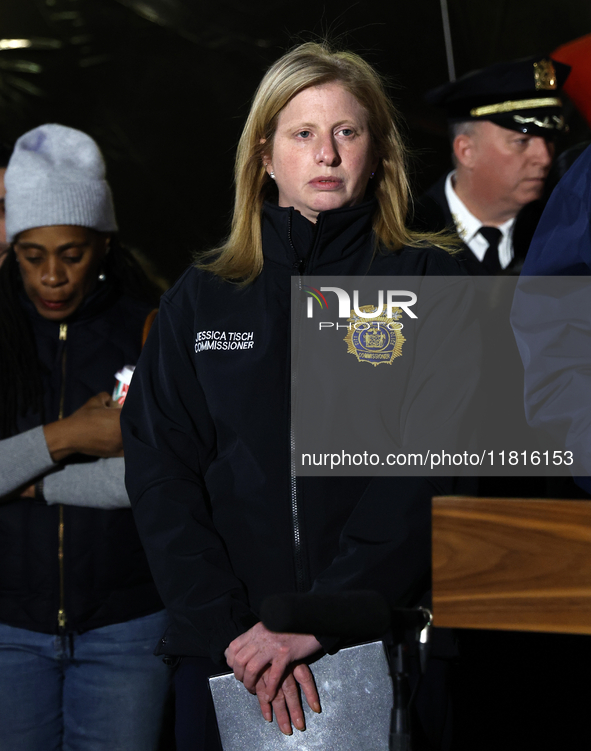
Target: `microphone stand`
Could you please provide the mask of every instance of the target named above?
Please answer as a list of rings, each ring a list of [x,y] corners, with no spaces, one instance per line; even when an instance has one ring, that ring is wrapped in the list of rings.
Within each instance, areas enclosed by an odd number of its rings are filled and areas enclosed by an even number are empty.
[[[402,642],[395,646],[395,652],[389,654],[390,673],[393,686],[393,704],[391,712],[389,739],[389,751],[412,751],[409,709],[410,711],[410,693],[406,663],[405,649]]]
[[[398,631],[398,638],[394,637],[394,645],[392,650],[387,650],[390,672],[393,688],[393,704],[391,712],[389,739],[389,751],[412,751],[412,741],[410,717],[410,710],[418,685],[411,695],[409,686],[407,660],[407,649],[404,643],[404,636]],[[422,628],[420,626],[415,629],[415,635],[418,641],[420,669],[419,683],[426,669],[427,662],[432,615],[430,611],[421,607],[418,611],[423,611],[426,621]]]

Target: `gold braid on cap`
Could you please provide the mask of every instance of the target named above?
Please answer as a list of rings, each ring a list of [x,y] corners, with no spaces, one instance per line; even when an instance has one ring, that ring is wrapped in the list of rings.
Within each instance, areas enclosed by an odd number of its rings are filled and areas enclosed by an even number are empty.
[[[546,107],[561,107],[562,103],[560,99],[555,97],[548,97],[544,98],[540,98],[521,100],[511,100],[490,105],[474,108],[470,110],[471,117],[479,117],[487,115],[503,113],[519,110]]]

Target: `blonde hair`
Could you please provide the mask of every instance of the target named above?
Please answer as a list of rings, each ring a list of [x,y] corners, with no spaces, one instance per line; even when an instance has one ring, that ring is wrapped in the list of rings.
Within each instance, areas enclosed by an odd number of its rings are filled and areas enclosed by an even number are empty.
[[[432,244],[452,248],[455,244],[446,234],[430,235],[414,232],[405,227],[410,191],[407,170],[407,151],[396,125],[398,115],[386,93],[383,81],[374,68],[356,54],[346,51],[335,51],[326,43],[309,42],[300,45],[283,56],[271,66],[258,87],[238,146],[235,165],[235,202],[230,234],[222,245],[208,252],[196,262],[197,268],[205,268],[223,278],[248,284],[260,274],[263,264],[261,217],[264,201],[275,188],[264,167],[264,157],[270,153],[280,113],[293,97],[305,89],[337,81],[358,100],[368,114],[368,124],[376,157],[380,159],[374,180],[374,192],[378,205],[373,222],[373,228],[378,242],[388,250],[397,250],[406,245],[421,247]]]

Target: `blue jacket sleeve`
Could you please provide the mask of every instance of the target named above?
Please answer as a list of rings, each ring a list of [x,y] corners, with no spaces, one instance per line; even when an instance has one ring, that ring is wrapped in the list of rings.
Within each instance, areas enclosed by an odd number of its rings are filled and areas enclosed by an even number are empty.
[[[547,205],[531,245],[516,292],[511,315],[511,321],[525,370],[525,406],[527,419],[533,427],[540,428],[560,441],[559,447],[573,452],[573,472],[578,475],[591,475],[591,297],[590,293],[591,255],[591,148],[587,148],[556,187]],[[591,478],[580,477],[576,481],[586,490],[591,493]]]
[[[559,182],[551,195],[535,233],[522,270],[522,276],[578,276],[591,274],[591,234],[589,220],[591,212],[591,147],[588,147]]]
[[[250,611],[243,586],[233,572],[223,544],[212,522],[204,476],[215,450],[215,430],[191,360],[190,344],[192,340],[191,328],[172,302],[165,298],[138,363],[122,413],[121,421],[126,459],[126,483],[136,522],[158,590],[173,621],[158,651],[162,653],[208,656],[223,665],[223,652],[230,642],[257,620]]]

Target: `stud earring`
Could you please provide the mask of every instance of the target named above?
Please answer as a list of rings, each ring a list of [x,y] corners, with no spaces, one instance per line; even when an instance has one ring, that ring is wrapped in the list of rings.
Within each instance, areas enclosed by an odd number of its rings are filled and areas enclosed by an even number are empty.
[[[103,282],[106,280],[106,276],[105,273],[101,272],[98,276],[98,281]]]
[[[373,178],[375,174],[375,172],[372,172],[370,176],[370,179],[374,179]]]
[[[269,174],[269,175],[271,178],[271,179],[275,180],[275,175],[273,171],[272,170]]]

